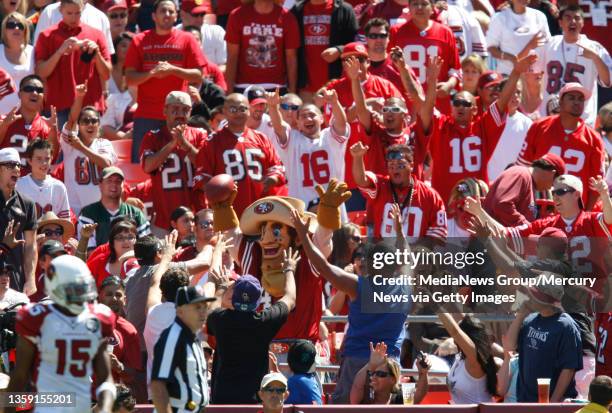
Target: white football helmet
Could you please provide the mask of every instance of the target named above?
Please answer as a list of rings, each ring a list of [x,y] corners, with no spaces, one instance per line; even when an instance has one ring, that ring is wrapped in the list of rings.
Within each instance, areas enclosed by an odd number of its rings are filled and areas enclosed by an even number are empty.
[[[45,278],[45,290],[50,299],[59,305],[65,308],[76,316],[85,310],[87,303],[92,302],[97,296],[95,281],[87,265],[80,259],[70,255],[62,255],[53,259]]]

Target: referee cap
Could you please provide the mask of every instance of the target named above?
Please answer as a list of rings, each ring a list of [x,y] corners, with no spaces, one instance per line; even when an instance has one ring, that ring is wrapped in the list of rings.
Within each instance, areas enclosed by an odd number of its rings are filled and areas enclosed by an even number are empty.
[[[188,304],[193,304],[203,302],[209,302],[217,300],[215,297],[206,297],[203,292],[202,288],[199,286],[190,286],[188,287],[180,287],[177,291],[175,302],[176,307]]]

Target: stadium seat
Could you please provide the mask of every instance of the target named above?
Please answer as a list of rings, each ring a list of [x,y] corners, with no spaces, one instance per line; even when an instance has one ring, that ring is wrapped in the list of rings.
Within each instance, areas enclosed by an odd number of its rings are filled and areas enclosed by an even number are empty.
[[[507,412],[516,413],[574,413],[583,406],[582,404],[562,403],[539,404],[535,403],[521,403],[505,404],[485,403],[480,405],[480,413],[509,413]]]
[[[125,182],[128,184],[133,184],[143,182],[147,180],[150,176],[143,171],[140,164],[133,164],[128,161],[121,161],[121,160],[114,165],[118,167],[124,172],[125,176]]]
[[[210,405],[205,408],[206,413],[254,413],[258,412],[262,410],[262,405]],[[293,413],[294,409],[293,405],[284,406],[283,413]]]
[[[444,384],[430,384],[428,391],[423,400],[421,404],[447,404],[450,400],[450,394],[448,390],[448,386]]]
[[[425,405],[403,406],[396,405],[386,406],[360,405],[295,405],[295,411],[306,413],[351,413],[355,412],[372,413],[378,412],[393,413],[421,412],[425,413],[478,413],[479,409],[477,404],[470,404],[468,405]],[[514,410],[507,410],[504,413],[514,413]]]
[[[111,143],[117,156],[121,160],[131,160],[132,140],[130,139],[123,139],[111,141]]]

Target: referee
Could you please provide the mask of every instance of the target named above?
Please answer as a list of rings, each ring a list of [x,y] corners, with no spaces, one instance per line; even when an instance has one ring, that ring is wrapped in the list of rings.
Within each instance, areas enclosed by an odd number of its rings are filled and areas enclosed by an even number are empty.
[[[190,286],[178,288],[175,304],[176,308],[176,319],[161,335],[154,348],[151,382],[150,388],[156,412],[161,413],[175,413],[202,412],[209,399],[207,379],[207,369],[201,341],[197,338],[197,334],[205,323],[207,314],[207,302],[214,301],[214,297],[205,297],[199,287]]]

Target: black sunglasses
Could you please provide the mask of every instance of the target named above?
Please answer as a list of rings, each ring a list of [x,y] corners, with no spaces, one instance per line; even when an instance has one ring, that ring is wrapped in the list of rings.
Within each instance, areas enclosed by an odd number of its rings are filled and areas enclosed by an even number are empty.
[[[452,102],[453,106],[456,107],[463,107],[468,108],[472,107],[472,102],[466,100],[460,99],[454,99]]]
[[[374,40],[375,39],[383,39],[388,37],[388,33],[371,33],[366,35],[367,38],[370,39]]]
[[[0,166],[3,166],[9,169],[19,169],[22,167],[21,163],[15,162],[7,162],[5,163],[0,163]]]
[[[552,194],[558,196],[562,196],[568,193],[572,193],[575,192],[575,189],[571,188],[561,188],[553,190],[552,189]]]
[[[22,23],[14,21],[8,21],[6,24],[6,28],[9,29],[17,29],[22,31],[25,30],[25,26]]]
[[[266,387],[262,389],[265,392],[273,393],[282,394],[286,392],[286,388],[284,387],[280,388],[276,388]]]
[[[377,370],[372,373],[372,377],[373,376],[380,378],[385,378],[391,376],[391,373],[385,371],[381,371]]]
[[[32,93],[35,92],[40,94],[44,93],[44,89],[45,88],[32,85],[26,85],[21,88],[21,91],[28,93]]]
[[[79,123],[85,125],[94,125],[98,123],[100,119],[96,118],[84,118],[80,120],[79,119]]]
[[[280,106],[281,109],[284,110],[296,111],[299,109],[299,105],[294,105],[286,103],[281,103]]]

